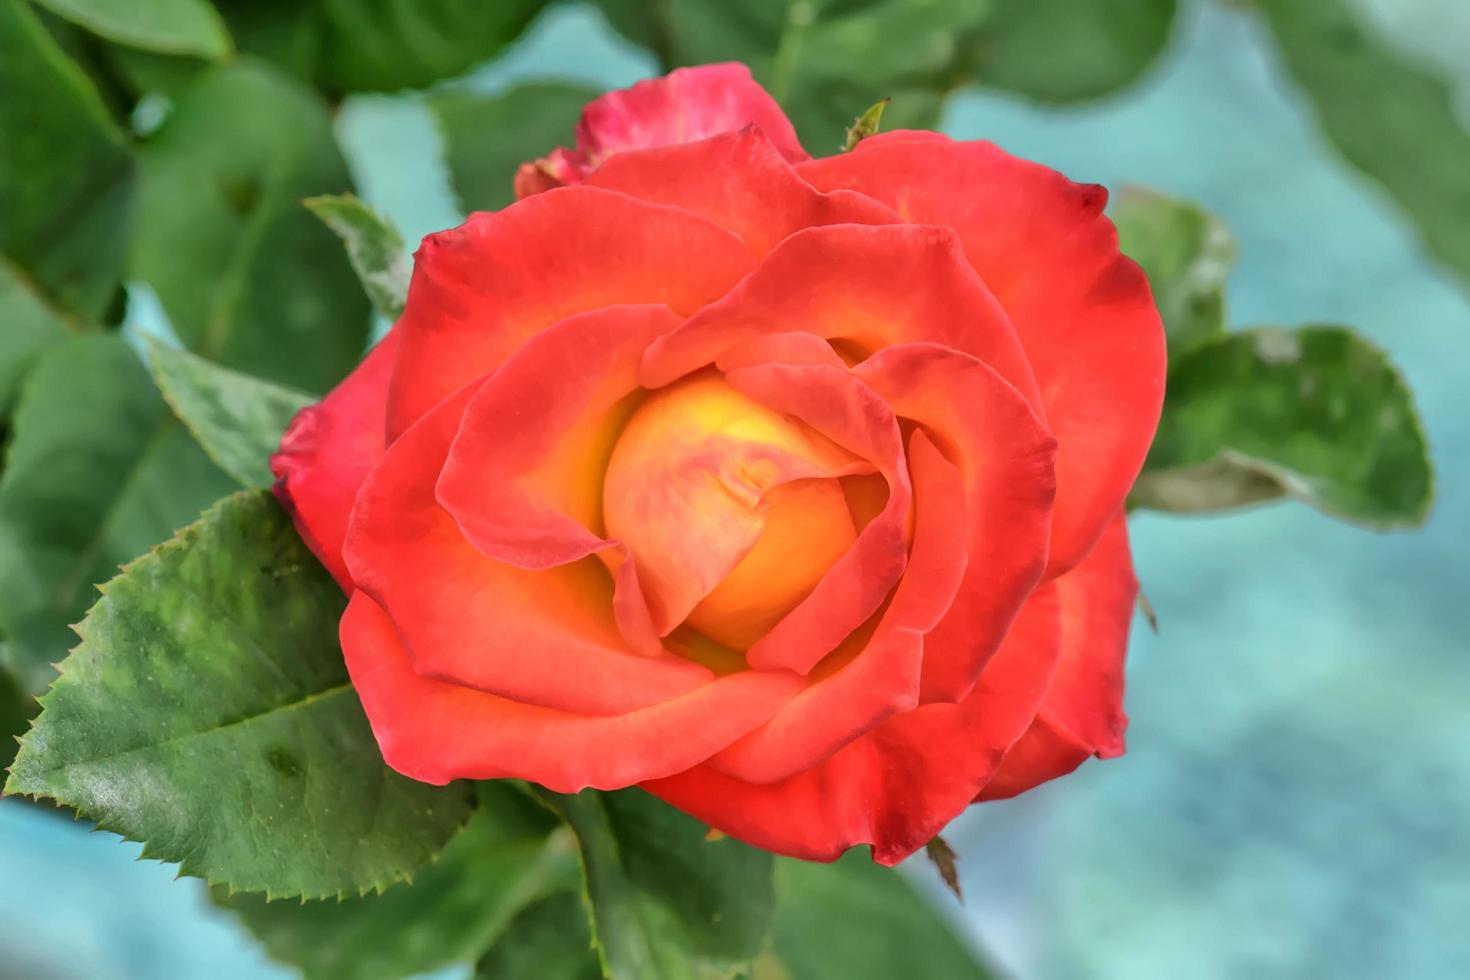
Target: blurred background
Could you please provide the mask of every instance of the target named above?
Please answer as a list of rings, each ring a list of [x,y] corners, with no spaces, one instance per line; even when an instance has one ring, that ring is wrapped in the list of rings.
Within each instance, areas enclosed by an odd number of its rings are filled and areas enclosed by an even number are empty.
[[[1011,67],[1020,84],[960,85],[943,105],[855,83],[834,118],[850,117],[879,96],[895,94],[894,116],[938,112],[939,128],[956,138],[981,138],[1109,189],[1138,183],[1200,203],[1227,222],[1240,247],[1228,294],[1229,325],[1350,323],[1388,351],[1413,385],[1438,467],[1437,506],[1421,531],[1371,535],[1294,502],[1205,519],[1141,514],[1132,521],[1137,572],[1159,620],[1156,634],[1139,618],[1130,659],[1129,753],[1015,800],[973,809],[945,834],[958,853],[966,905],[958,906],[921,860],[905,870],[1004,974],[1025,980],[1254,977],[1470,978],[1470,461],[1470,286],[1451,271],[1470,250],[1470,190],[1415,213],[1346,159],[1321,128],[1322,112],[1285,67],[1282,45],[1251,3],[1181,2],[1158,55],[1104,83],[1079,103],[1043,101],[1027,79],[1067,75],[1043,55]],[[235,921],[211,907],[202,884],[138,857],[139,847],[12,799],[0,803],[0,973],[10,978],[284,978]],[[347,94],[332,123],[359,194],[397,223],[409,241],[460,221],[469,194],[452,176],[462,146],[453,109],[531,81],[617,88],[660,71],[658,59],[585,3],[545,7],[508,50],[429,100],[418,94]],[[1450,84],[1450,111],[1470,127],[1470,6],[1460,0],[1357,0],[1350,12],[1378,46]],[[1412,119],[1374,135],[1389,167],[1465,145],[1424,141]],[[139,101],[133,123],[144,131],[169,110],[164,97]],[[572,113],[541,122],[547,142],[569,142]],[[130,330],[161,327],[137,297],[127,313]],[[509,119],[480,121],[473,138],[490,147]],[[1362,92],[1387,90],[1364,55]],[[831,126],[806,144],[817,155],[834,150]],[[1056,31],[1073,30],[1065,4],[1049,3]],[[605,5],[622,18],[639,5]],[[1119,20],[1110,29],[1153,31]]]

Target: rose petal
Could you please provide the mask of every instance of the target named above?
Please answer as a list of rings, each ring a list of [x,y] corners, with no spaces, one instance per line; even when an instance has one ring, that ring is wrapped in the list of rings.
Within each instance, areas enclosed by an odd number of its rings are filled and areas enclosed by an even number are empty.
[[[654,388],[710,363],[732,347],[761,335],[801,330],[854,346],[866,353],[892,345],[918,341],[939,342],[982,359],[1024,393],[1037,393],[1031,368],[1005,313],[970,267],[952,230],[914,225],[837,225],[797,231],[771,251],[757,270],[720,300],[691,317],[681,328],[651,344],[640,374],[641,383]]]
[[[603,501],[608,534],[630,547],[646,589],[654,627],[663,636],[700,609],[749,558],[758,561],[768,527],[794,525],[811,553],[787,554],[789,568],[778,572],[800,572],[815,562],[820,575],[822,553],[840,554],[855,534],[837,477],[870,472],[873,466],[819,434],[745,396],[712,371],[653,393],[637,410],[620,435],[605,474]],[[785,593],[766,581],[766,594]]]
[[[277,480],[274,492],[293,520],[299,534],[345,590],[351,592],[351,579],[341,554],[352,506],[362,481],[383,453],[388,380],[393,366],[399,334],[395,329],[369,352],[357,368],[320,402],[303,409],[294,416],[269,464]]]
[[[534,781],[556,792],[576,792],[588,786],[608,790],[686,770],[769,718],[799,684],[795,675],[749,671],[717,678],[682,696],[627,713],[603,717],[581,715],[509,700],[481,691],[419,676],[412,668],[387,613],[362,591],[354,594],[341,623],[341,640],[349,672],[387,765],[410,778],[440,785],[455,779],[519,778]],[[588,675],[567,675],[573,683]]]
[[[965,524],[953,530],[964,535],[970,560],[964,583],[950,611],[926,639],[922,701],[956,701],[963,699],[1006,634],[1009,624],[1041,576],[1046,563],[1054,486],[1053,461],[1057,445],[1020,395],[991,368],[972,357],[935,344],[909,344],[882,350],[852,370],[902,417],[921,423],[964,475],[966,489]]]
[[[896,212],[864,195],[840,190],[830,194],[820,193],[799,177],[765,135],[750,128],[694,142],[620,153],[600,167],[588,184],[623,192],[654,203],[676,206],[706,218],[742,237],[761,255],[794,232],[806,227],[840,224],[896,224],[902,221]]]
[[[388,396],[388,434],[390,442],[439,401],[464,384],[495,369],[530,337],[568,316],[613,305],[657,303],[685,316],[721,295],[753,266],[755,258],[741,239],[692,214],[601,189],[578,187],[542,193],[496,213],[474,214],[459,228],[426,237],[417,254],[406,310],[397,328],[402,336]]]
[[[1015,324],[1040,384],[1047,422],[1060,442],[1057,464],[1058,491],[1049,575],[1059,574],[1080,560],[1123,501],[1143,463],[1159,417],[1164,387],[1165,361],[1163,330],[1142,270],[1119,253],[1114,226],[1102,213],[1107,193],[1099,186],[1075,184],[1048,168],[1011,156],[990,144],[883,134],[863,140],[853,152],[802,164],[798,172],[821,190],[852,189],[885,202],[910,221],[948,225],[959,233],[966,256]]]
[[[949,608],[967,566],[964,540],[953,531],[964,521],[964,489],[960,471],[944,457],[921,429],[910,436],[907,455],[914,491],[915,530],[912,551],[903,577],[872,635],[861,631],[850,639],[852,652],[840,649],[817,667],[807,688],[792,698],[771,720],[711,759],[709,765],[722,773],[752,782],[773,782],[810,768],[896,712],[910,710],[917,704],[925,635]]]
[[[746,661],[758,669],[785,668],[805,675],[878,609],[903,573],[907,558],[906,528],[912,494],[897,419],[887,405],[843,366],[766,364],[728,371],[725,378],[732,386],[776,410],[799,419],[874,466],[888,483],[888,497],[882,512],[861,530],[851,547],[832,563],[810,594],[749,648]]]
[[[356,585],[392,616],[417,673],[524,702],[588,714],[612,714],[637,709],[693,691],[710,678],[710,670],[670,653],[650,657],[630,649],[614,620],[612,586],[603,565],[595,557],[534,572],[488,558],[463,537],[452,516],[435,500],[435,483],[466,406],[480,386],[472,383],[441,403],[391,446],[361,487],[343,551]]]
[[[529,340],[482,385],[467,405],[437,485],[437,500],[455,519],[467,539],[487,555],[522,568],[541,569],[577,560],[615,544],[602,536],[602,481],[616,440],[639,397],[635,374],[644,348],[654,339],[682,322],[666,306],[642,305],[609,307],[570,317]]]
[[[641,81],[627,89],[610,92],[587,104],[576,128],[576,150],[557,149],[547,158],[523,166],[515,184],[518,198],[555,186],[580,182],[599,169],[613,154],[684,143],[757,125],[784,159],[794,162],[808,159],[791,124],[773,98],[755,81],[746,65],[733,62],[676,69],[664,76]]]
[[[1034,594],[969,697],[961,705],[931,704],[895,716],[871,732],[846,745],[821,764],[782,781],[762,784],[741,781],[705,765],[674,776],[643,783],[647,790],[714,827],[754,846],[809,860],[832,861],[853,845],[870,843],[875,861],[893,866],[924,845],[968,805],[993,774],[1005,751],[1033,721],[1055,663],[1059,641],[1058,614],[1054,586],[1046,585]]]
[[[1127,719],[1122,707],[1125,658],[1138,590],[1130,558],[1125,516],[1121,513],[1113,518],[1091,552],[1069,573],[1056,580],[1061,607],[1062,649],[1056,672],[1036,720],[1006,756],[994,778],[985,786],[980,799],[1004,799],[1071,772],[1090,756],[1109,758],[1123,754]]]

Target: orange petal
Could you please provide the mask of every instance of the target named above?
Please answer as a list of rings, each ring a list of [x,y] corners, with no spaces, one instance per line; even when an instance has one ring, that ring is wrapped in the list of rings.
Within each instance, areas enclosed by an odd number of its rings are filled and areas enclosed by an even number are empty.
[[[822,193],[800,178],[763,133],[749,128],[693,142],[624,152],[607,161],[590,179],[588,184],[628,193],[643,200],[676,206],[706,218],[740,236],[762,255],[788,236],[805,227],[841,224],[898,224],[902,219],[891,209],[866,196],[849,191]]]
[[[479,387],[473,383],[442,402],[391,446],[360,490],[343,552],[356,585],[392,615],[415,672],[523,702],[587,714],[614,714],[640,708],[688,693],[708,681],[711,671],[671,653],[648,657],[630,649],[615,621],[611,581],[595,557],[534,572],[487,557],[463,537],[455,520],[435,501],[435,483],[466,406]],[[596,684],[568,680],[596,678]]]
[[[568,316],[619,304],[662,304],[685,316],[723,294],[754,265],[754,255],[741,239],[686,211],[642,202],[611,191],[577,186],[532,196],[499,212],[474,214],[461,227],[427,237],[417,253],[405,313],[399,322],[400,344],[389,392],[387,427],[390,440],[462,385],[495,369],[530,337]]]
[[[421,676],[413,670],[388,614],[365,594],[355,593],[341,622],[341,640],[349,672],[387,765],[410,778],[441,785],[455,779],[523,778],[558,792],[577,792],[584,788],[613,789],[687,770],[770,717],[800,683],[794,675],[764,672],[745,672],[717,678],[679,697],[627,713],[597,717],[516,702],[475,689]],[[580,679],[573,674],[562,677],[563,683]]]
[[[1122,503],[1142,465],[1158,421],[1164,391],[1165,351],[1163,331],[1146,279],[1137,265],[1119,253],[1115,228],[1103,214],[1107,193],[1100,186],[1076,184],[1051,169],[1012,156],[986,142],[953,142],[941,136],[899,132],[864,139],[853,152],[800,164],[798,171],[819,189],[852,189],[887,203],[909,220],[953,227],[962,241],[965,256],[1013,322],[1041,387],[1046,421],[1058,439],[1056,520],[1048,575],[1060,574],[1082,558]]]

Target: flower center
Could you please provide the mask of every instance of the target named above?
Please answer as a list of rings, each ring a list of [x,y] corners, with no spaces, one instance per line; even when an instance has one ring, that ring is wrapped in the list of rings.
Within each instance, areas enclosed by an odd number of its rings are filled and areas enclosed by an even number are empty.
[[[731,648],[745,650],[801,601],[852,543],[857,533],[842,478],[872,473],[874,468],[801,422],[772,411],[734,389],[716,372],[702,372],[653,393],[634,413],[615,445],[606,474],[603,503],[607,534],[629,546],[656,630],[663,636],[682,623]]]

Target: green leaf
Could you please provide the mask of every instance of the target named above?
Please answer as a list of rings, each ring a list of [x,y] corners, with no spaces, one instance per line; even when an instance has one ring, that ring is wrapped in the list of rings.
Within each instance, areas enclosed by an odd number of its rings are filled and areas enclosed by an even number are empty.
[[[307,390],[323,390],[340,380],[361,356],[369,326],[369,306],[338,240],[299,204],[302,197],[347,189],[347,170],[332,136],[330,118],[319,97],[267,66],[245,61],[205,72],[181,94],[171,115],[141,149],[139,207],[131,273],[152,285],[182,341],[210,361]]]
[[[28,725],[27,703],[30,699],[22,694],[13,677],[6,671],[0,669],[0,771],[8,768],[14,757],[17,747],[17,741]]]
[[[156,383],[177,418],[182,421],[212,460],[244,487],[268,487],[274,482],[268,459],[278,446],[285,428],[300,409],[317,400],[314,396],[218,366],[195,355],[149,340],[150,361]]]
[[[578,896],[570,891],[563,891],[540,899],[523,909],[506,928],[504,934],[478,963],[475,974],[476,980],[508,980],[512,978],[534,978],[538,980],[601,980],[603,975],[592,946],[587,919]]]
[[[231,40],[222,20],[212,6],[204,0],[35,0],[57,14],[111,41],[145,50],[168,54],[193,55],[217,60],[231,51]]]
[[[318,83],[329,91],[390,91],[422,87],[463,72],[495,55],[527,26],[546,0],[393,0],[319,0],[325,23]]]
[[[569,144],[582,108],[601,93],[593,89],[565,84],[526,84],[492,97],[453,89],[429,94],[427,102],[444,138],[448,170],[464,211],[500,209],[514,201],[513,179],[520,164],[541,157],[559,145]]]
[[[402,314],[406,300],[411,267],[401,234],[386,218],[351,194],[310,198],[302,203],[342,239],[351,262],[372,305],[385,317],[394,321]]]
[[[982,980],[993,975],[897,871],[874,864],[863,850],[855,849],[830,866],[781,858],[777,863],[778,906],[773,929],[773,948],[792,980],[825,980],[839,976],[847,980],[888,980],[895,977],[912,977],[927,980]]]
[[[1382,529],[1413,526],[1423,522],[1432,499],[1433,481],[1424,434],[1407,385],[1384,353],[1344,326],[1311,326],[1293,330],[1261,328],[1227,334],[1192,348],[1171,365],[1163,417],[1144,470],[1129,500],[1132,506],[1183,512],[1218,510],[1285,496],[1302,500],[1333,516]]]
[[[7,0],[0,9],[0,134],[0,252],[32,278],[37,293],[53,307],[89,318],[99,318],[118,291],[134,180],[133,160],[121,132],[112,123],[94,85],[76,63],[67,58],[26,3]]]
[[[18,393],[20,382],[35,360],[44,350],[63,341],[70,330],[77,330],[77,325],[47,305],[35,291],[27,276],[0,255],[0,418],[7,414]]]
[[[469,815],[469,795],[464,786],[434,787],[399,776],[385,766],[346,672],[335,634],[346,598],[300,540],[269,491],[239,491],[107,584],[79,630],[83,641],[67,658],[15,760],[5,792],[55,799],[128,839],[145,841],[145,856],[181,864],[182,871],[242,891],[261,891],[272,897],[356,894],[405,879],[440,850]]]
[[[1380,182],[1417,227],[1430,252],[1463,278],[1470,280],[1470,145],[1470,134],[1461,124],[1449,85],[1363,29],[1345,0],[1263,0],[1259,5],[1272,31],[1286,68],[1312,101],[1325,134],[1352,165]]]
[[[1099,97],[1133,82],[1154,63],[1168,41],[1176,10],[1176,0],[1111,0],[1105,3],[1078,3],[1073,0],[998,0],[996,14],[973,53],[976,80],[988,86],[1009,90],[1042,102],[1063,102]]]
[[[527,905],[557,890],[572,901],[584,935],[587,926],[571,890],[580,878],[571,837],[549,813],[506,784],[480,784],[480,808],[432,864],[422,869],[411,884],[397,884],[380,895],[304,903],[270,902],[258,895],[228,895],[223,887],[213,889],[216,902],[238,914],[275,960],[298,968],[310,980],[368,980],[415,975],[455,965],[473,963],[492,944],[513,939],[513,918]],[[503,973],[503,977],[542,976],[538,974]],[[584,942],[582,953],[590,959],[590,949]]]
[[[981,980],[993,975],[897,870],[876,864],[860,849],[854,849],[832,865],[782,859],[776,862],[776,920],[772,927],[773,948],[793,980],[826,980],[832,976],[848,980],[887,980],[891,977],[923,977],[927,980]]]
[[[575,795],[560,795],[536,789],[537,795],[568,822],[577,836],[586,880],[587,899],[604,973],[612,980],[662,980],[743,976],[763,948],[774,904],[771,855],[729,838],[708,840],[704,825],[637,789],[604,794],[589,790]]]
[[[1170,356],[1176,356],[1192,345],[1220,334],[1225,330],[1225,284],[1236,257],[1235,241],[1222,221],[1200,207],[1143,188],[1127,187],[1113,200],[1109,213],[1117,227],[1122,251],[1143,266],[1166,330]]]
[[[263,3],[259,0],[223,0],[219,5],[244,50],[274,60],[298,77],[334,94],[356,91],[392,91],[421,88],[462,73],[496,55],[522,32],[547,0],[308,0],[288,5]]]
[[[29,690],[41,690],[56,676],[49,665],[60,660],[76,639],[67,626],[80,620],[92,600],[94,584],[110,578],[119,566],[188,522],[232,485],[172,418],[137,357],[117,335],[96,334],[72,338],[44,353],[26,379],[12,421],[13,433],[0,479],[0,635],[6,636],[5,657]]]

